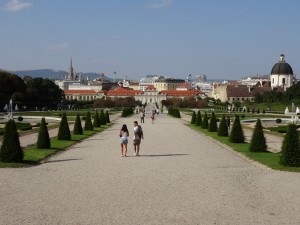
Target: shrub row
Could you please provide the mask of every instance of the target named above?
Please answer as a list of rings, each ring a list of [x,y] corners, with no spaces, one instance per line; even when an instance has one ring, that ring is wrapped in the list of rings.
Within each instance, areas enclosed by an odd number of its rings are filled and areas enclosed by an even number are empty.
[[[124,107],[122,111],[121,117],[126,117],[131,115],[135,112],[134,111],[132,107]]]
[[[168,114],[172,116],[177,118],[181,118],[180,112],[178,108],[169,107],[168,112]]]

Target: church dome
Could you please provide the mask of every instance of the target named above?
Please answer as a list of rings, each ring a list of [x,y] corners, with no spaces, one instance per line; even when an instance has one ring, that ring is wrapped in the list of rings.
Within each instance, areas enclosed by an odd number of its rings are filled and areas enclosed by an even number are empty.
[[[273,67],[271,71],[271,75],[293,75],[293,71],[291,67],[288,63],[285,62],[285,58],[284,54],[281,54],[280,57],[279,63],[276,63]]]

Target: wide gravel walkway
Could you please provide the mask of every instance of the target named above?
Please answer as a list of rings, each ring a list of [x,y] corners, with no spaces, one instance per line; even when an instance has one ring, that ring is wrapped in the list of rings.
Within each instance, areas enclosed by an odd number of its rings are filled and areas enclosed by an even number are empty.
[[[138,114],[130,118],[119,119],[114,126],[74,146],[67,151],[36,167],[17,169],[0,169],[0,224],[7,225],[14,224],[85,225],[116,225],[120,224],[137,225],[157,224],[161,225],[176,224],[180,225],[189,224],[209,225],[214,224],[242,225],[252,224],[293,225],[300,224],[300,173],[279,172],[257,166],[219,145],[207,137],[185,126],[183,120],[171,118],[165,115],[160,115],[154,124],[150,124],[150,118],[146,118],[146,123],[142,125],[144,130],[145,138],[141,146],[141,157],[133,157],[132,139],[129,145],[129,158],[120,157],[119,140],[118,133],[122,124],[126,123],[130,129],[132,137],[133,120],[138,119]]]

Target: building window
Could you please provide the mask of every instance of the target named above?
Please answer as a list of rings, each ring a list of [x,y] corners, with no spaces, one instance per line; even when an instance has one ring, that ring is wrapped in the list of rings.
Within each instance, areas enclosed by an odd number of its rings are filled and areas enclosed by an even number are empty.
[[[282,78],[282,84],[285,84],[285,78]]]
[[[274,78],[272,78],[272,84],[274,84]]]

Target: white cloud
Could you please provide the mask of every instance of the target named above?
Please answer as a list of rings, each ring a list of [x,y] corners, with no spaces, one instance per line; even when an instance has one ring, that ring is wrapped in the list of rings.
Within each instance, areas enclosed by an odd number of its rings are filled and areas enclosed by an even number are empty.
[[[60,50],[65,49],[69,47],[69,43],[63,43],[61,44],[53,45],[46,48],[46,49],[51,50]]]
[[[18,11],[23,9],[32,7],[32,3],[26,2],[22,2],[18,0],[10,0],[9,2],[4,5],[4,10],[7,11]]]
[[[149,8],[155,9],[168,7],[172,5],[173,4],[173,0],[159,0],[152,2],[148,4],[149,6]]]

